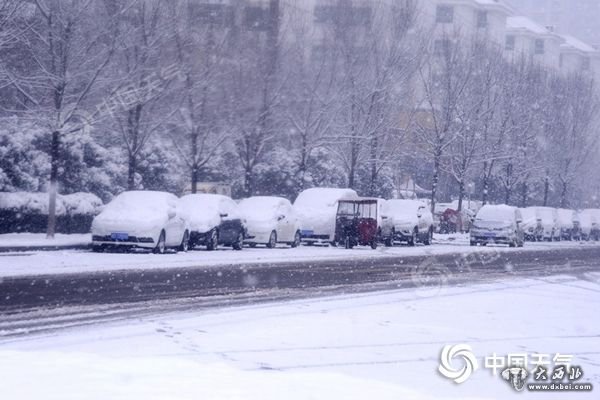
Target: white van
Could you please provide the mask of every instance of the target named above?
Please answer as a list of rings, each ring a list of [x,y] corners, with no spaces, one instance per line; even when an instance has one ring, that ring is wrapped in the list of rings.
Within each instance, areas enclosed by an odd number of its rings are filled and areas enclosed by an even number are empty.
[[[354,200],[359,198],[358,194],[352,189],[324,188],[312,188],[304,191],[299,194],[293,206],[294,210],[300,221],[300,229],[302,242],[310,245],[315,244],[329,244],[333,242],[335,237],[335,232],[336,216],[339,200]]]

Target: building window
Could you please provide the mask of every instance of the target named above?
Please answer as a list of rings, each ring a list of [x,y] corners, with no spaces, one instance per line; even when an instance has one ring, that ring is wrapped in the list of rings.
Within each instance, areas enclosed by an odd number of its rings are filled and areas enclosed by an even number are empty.
[[[505,50],[509,51],[513,51],[515,48],[515,36],[513,35],[509,35],[506,37],[505,46]]]
[[[488,24],[488,13],[485,11],[478,11],[477,14],[477,27],[480,28],[487,28]]]
[[[436,9],[436,22],[439,23],[453,23],[454,17],[454,7],[449,5],[438,5]]]
[[[582,70],[587,71],[591,70],[590,69],[591,64],[590,59],[589,57],[584,57],[582,61]]]
[[[535,42],[535,46],[534,53],[537,55],[543,55],[545,52],[545,44],[543,39],[536,39]]]
[[[434,41],[434,55],[439,57],[446,56],[449,54],[450,50],[450,41],[447,39],[440,39]]]

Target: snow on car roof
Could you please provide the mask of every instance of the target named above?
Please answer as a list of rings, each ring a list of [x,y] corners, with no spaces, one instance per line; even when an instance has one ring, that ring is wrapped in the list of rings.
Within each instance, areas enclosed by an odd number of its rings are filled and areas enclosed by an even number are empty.
[[[417,200],[392,199],[385,202],[384,209],[388,210],[392,210],[396,212],[405,210],[410,211],[418,210],[419,207],[426,206],[424,202]]]
[[[201,204],[202,206],[209,207],[213,206],[216,207],[222,201],[226,200],[230,200],[230,198],[226,196],[217,194],[210,194],[200,193],[198,194],[189,194],[181,197],[180,201],[184,206],[189,205],[197,205]]]
[[[515,215],[515,208],[511,206],[505,205],[484,205],[477,214],[477,219],[493,220],[502,221],[508,218],[512,220]]]
[[[316,208],[325,206],[328,207],[333,207],[340,199],[358,199],[357,193],[351,189],[327,188],[312,188],[306,190],[299,194],[294,204],[295,206],[304,207],[312,207]]]
[[[159,208],[166,207],[170,205],[176,205],[177,197],[171,193],[155,191],[127,191],[129,192],[124,192],[114,198],[111,204],[131,205],[136,208]]]

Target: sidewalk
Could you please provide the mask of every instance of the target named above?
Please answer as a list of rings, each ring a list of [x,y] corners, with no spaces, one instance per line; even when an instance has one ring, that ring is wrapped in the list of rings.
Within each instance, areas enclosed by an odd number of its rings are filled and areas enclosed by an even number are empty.
[[[27,251],[41,251],[79,249],[89,249],[91,242],[91,234],[57,234],[54,239],[47,239],[45,234],[19,233],[14,234],[4,234],[0,235],[0,252]]]

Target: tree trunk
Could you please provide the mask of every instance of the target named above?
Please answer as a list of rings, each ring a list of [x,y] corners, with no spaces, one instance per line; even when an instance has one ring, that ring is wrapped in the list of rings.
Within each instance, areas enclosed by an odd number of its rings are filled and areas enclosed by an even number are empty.
[[[369,195],[373,197],[377,196],[377,182],[378,178],[377,159],[378,143],[378,139],[375,133],[371,141],[371,163],[370,180]]]
[[[465,188],[464,181],[462,178],[459,182],[459,192],[458,207],[457,211],[462,211],[463,207],[463,203]]]
[[[441,164],[441,152],[437,151],[434,156],[434,168],[432,181],[431,202],[431,212],[433,213],[435,212],[436,198],[439,181],[439,177]]]
[[[191,169],[191,193],[196,195],[197,191],[197,185],[198,181],[199,169],[197,165],[193,165]]]
[[[60,135],[58,131],[54,131],[52,134],[51,153],[51,168],[49,192],[49,209],[47,229],[47,239],[53,239],[56,231],[56,207],[58,179],[58,169],[60,154],[59,152],[60,148]]]
[[[567,198],[568,192],[568,183],[565,181],[562,182],[561,199],[561,208],[567,208],[568,206],[568,202]]]
[[[543,205],[545,208],[548,204],[548,201],[550,184],[549,177],[547,176],[545,177],[544,186],[544,196]]]
[[[522,188],[522,196],[521,207],[523,208],[527,207],[528,194],[528,190],[529,188],[527,183],[523,183]]]
[[[135,154],[131,153],[129,154],[128,163],[128,180],[127,182],[128,190],[136,190],[135,176],[137,169],[137,157]]]

